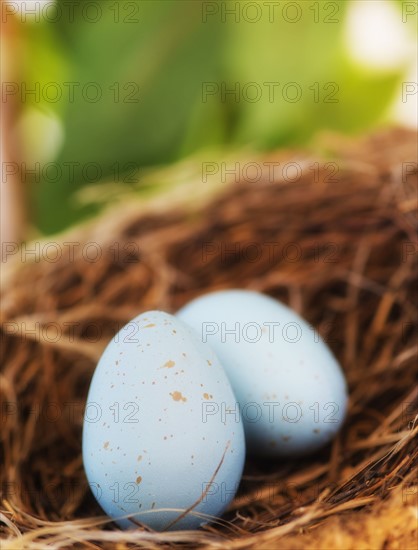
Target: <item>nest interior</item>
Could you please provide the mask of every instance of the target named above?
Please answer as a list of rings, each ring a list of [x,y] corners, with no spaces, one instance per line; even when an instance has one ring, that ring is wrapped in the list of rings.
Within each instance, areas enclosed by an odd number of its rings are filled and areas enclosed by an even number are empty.
[[[230,184],[204,204],[165,205],[144,210],[140,207],[111,210],[87,226],[52,240],[64,251],[58,259],[42,245],[36,256],[17,257],[14,272],[2,289],[2,345],[1,514],[2,548],[195,548],[398,548],[415,548],[417,540],[416,425],[417,408],[416,369],[417,299],[416,135],[405,130],[390,129],[357,141],[333,138],[327,152],[338,166],[338,177],[329,181],[329,166],[321,160],[319,173],[305,168],[296,183],[267,177],[256,183],[242,182]],[[87,485],[81,460],[81,431],[87,392],[99,353],[122,324],[144,311],[154,308],[172,312],[192,298],[210,290],[236,287],[260,290],[287,303],[316,327],[341,363],[349,385],[350,403],[346,425],[332,444],[312,456],[297,460],[265,460],[248,457],[240,490],[222,520],[197,531],[157,533],[142,528],[123,532],[103,516]],[[314,158],[307,152],[283,151],[268,157],[309,165]]]

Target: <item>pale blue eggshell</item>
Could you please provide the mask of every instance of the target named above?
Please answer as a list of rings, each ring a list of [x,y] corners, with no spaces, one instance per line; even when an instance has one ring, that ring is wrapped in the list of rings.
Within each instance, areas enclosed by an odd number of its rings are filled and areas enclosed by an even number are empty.
[[[227,290],[210,293],[196,299],[185,305],[175,316],[195,329],[202,341],[209,343],[226,371],[240,406],[249,453],[273,456],[296,456],[310,453],[320,448],[332,439],[343,424],[347,406],[347,388],[342,370],[327,346],[304,320],[288,307],[265,295],[255,292],[243,290]]]
[[[210,346],[202,343],[192,330],[178,319],[164,312],[152,311],[138,316],[124,327],[107,346],[95,370],[88,395],[83,428],[83,460],[86,474],[91,488],[103,510],[123,528],[135,527],[135,523],[121,517],[129,514],[136,520],[158,530],[196,529],[213,517],[219,517],[235,494],[241,477],[245,455],[245,443],[242,423],[239,418],[227,417],[224,423],[219,415],[212,414],[216,403],[223,402],[234,408],[236,400],[226,376]]]

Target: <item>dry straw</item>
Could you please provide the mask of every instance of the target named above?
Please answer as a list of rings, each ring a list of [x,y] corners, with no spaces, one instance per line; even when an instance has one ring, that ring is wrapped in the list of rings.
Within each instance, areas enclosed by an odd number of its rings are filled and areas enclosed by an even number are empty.
[[[54,263],[43,255],[17,264],[3,287],[2,326],[1,530],[1,549],[124,548],[385,549],[415,549],[417,541],[417,404],[416,371],[417,297],[416,136],[406,131],[390,130],[359,141],[346,142],[334,136],[326,142],[339,168],[336,181],[324,182],[330,170],[320,161],[320,175],[309,169],[314,157],[305,153],[286,151],[268,158],[296,162],[306,168],[298,182],[266,181],[232,183],[203,204],[173,204],[143,208],[139,202],[111,210],[89,225],[55,239],[66,252]],[[140,528],[124,533],[104,518],[89,489],[84,476],[80,451],[83,406],[98,354],[119,326],[140,312],[153,308],[174,311],[189,299],[209,289],[241,287],[261,290],[290,304],[321,332],[342,364],[350,387],[349,417],[341,434],[329,447],[307,459],[274,461],[248,458],[240,491],[222,520],[196,532],[155,533]],[[96,262],[89,261],[83,244],[99,242],[103,255]],[[73,258],[64,242],[78,242]],[[226,253],[236,244],[236,254]]]

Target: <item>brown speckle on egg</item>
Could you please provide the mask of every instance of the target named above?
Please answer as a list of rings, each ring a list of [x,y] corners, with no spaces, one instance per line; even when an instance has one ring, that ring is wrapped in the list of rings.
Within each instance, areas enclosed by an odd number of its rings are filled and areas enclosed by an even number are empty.
[[[136,484],[140,484],[142,480],[142,476],[138,476],[136,479]]]
[[[187,398],[183,396],[181,392],[177,391],[173,391],[175,392],[171,392],[170,395],[171,395],[173,400],[175,401],[179,401],[186,402],[187,400]]]
[[[159,368],[170,368],[174,367],[175,363],[174,361],[170,360],[169,360],[161,367]]]

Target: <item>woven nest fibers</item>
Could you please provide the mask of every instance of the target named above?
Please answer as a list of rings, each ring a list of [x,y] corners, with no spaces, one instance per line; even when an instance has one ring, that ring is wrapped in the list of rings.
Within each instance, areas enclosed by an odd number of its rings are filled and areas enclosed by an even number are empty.
[[[3,287],[2,308],[1,549],[32,548],[224,548],[413,549],[417,541],[417,402],[416,375],[417,298],[416,136],[396,128],[355,142],[332,138],[332,161],[338,168],[337,178],[330,178],[329,147],[326,161],[319,160],[318,171],[309,168],[316,159],[307,152],[282,151],[268,158],[297,163],[303,168],[297,182],[267,175],[255,183],[243,181],[226,185],[203,204],[179,203],[145,207],[138,201],[109,211],[90,224],[50,241],[60,245],[63,254],[51,261],[52,249],[46,255],[42,244],[37,254],[16,255],[15,268]],[[172,312],[192,298],[210,290],[236,287],[260,290],[290,305],[318,329],[341,363],[349,384],[350,402],[347,420],[339,436],[326,448],[312,456],[297,460],[247,459],[240,490],[222,519],[198,531],[156,533],[143,528],[123,532],[102,513],[87,484],[80,455],[83,411],[92,374],[101,351],[120,326],[144,310],[160,309]],[[101,248],[92,261],[93,251],[85,248],[93,242]]]

